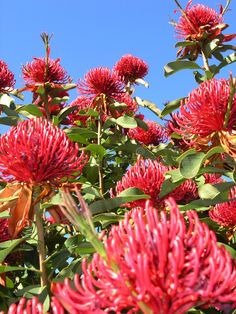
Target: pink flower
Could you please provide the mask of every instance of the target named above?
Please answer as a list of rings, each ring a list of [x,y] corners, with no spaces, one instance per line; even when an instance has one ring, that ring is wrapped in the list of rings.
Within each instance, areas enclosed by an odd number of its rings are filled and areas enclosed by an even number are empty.
[[[200,4],[195,5],[191,6],[192,0],[190,0],[188,3],[183,15],[180,17],[175,29],[179,36],[179,37],[183,38],[187,40],[199,41],[204,40],[208,38],[212,39],[221,34],[221,28],[223,20],[221,13],[218,13],[213,9],[204,5]]]
[[[18,123],[17,127],[13,127],[5,134],[0,139],[0,152],[1,156],[0,165],[0,172],[5,181],[15,181],[27,183],[38,184],[49,182],[52,183],[57,183],[64,177],[72,177],[75,172],[80,174],[87,161],[83,151],[78,157],[79,147],[68,139],[65,133],[60,129],[47,120],[37,118]]]
[[[33,62],[28,63],[22,67],[23,78],[26,82],[27,84],[32,85],[39,85],[47,83],[56,84],[65,84],[68,82],[69,78],[66,72],[60,64],[60,59],[52,59],[48,58],[48,65],[45,58],[34,58]]]
[[[76,126],[76,122],[79,121],[83,124],[86,124],[87,120],[90,117],[85,114],[81,115],[80,112],[83,111],[86,113],[91,107],[92,109],[92,103],[91,99],[85,96],[80,96],[75,99],[75,100],[71,102],[69,106],[72,107],[77,108],[71,113],[70,113],[68,117],[71,124],[75,124]]]
[[[145,130],[140,127],[134,128],[129,130],[128,135],[129,138],[134,139],[139,142],[145,145],[158,145],[167,141],[168,137],[167,132],[164,127],[158,124],[153,121],[144,121],[147,125],[148,129],[146,130]]]
[[[110,68],[102,67],[98,67],[100,68],[95,68],[91,70],[85,75],[84,80],[80,80],[78,87],[79,92],[83,95],[94,98],[103,94],[108,97],[114,97],[119,95],[123,93],[123,88],[124,88],[123,84],[117,74],[109,69]]]
[[[0,93],[7,93],[12,90],[13,90],[15,82],[14,76],[13,74],[8,68],[7,64],[2,60],[0,60]]]
[[[184,139],[203,140],[207,141],[209,136],[214,136],[214,132],[220,131],[224,129],[224,124],[227,107],[230,95],[230,88],[229,81],[224,79],[212,79],[203,83],[197,88],[192,91],[184,103],[181,105],[179,113],[174,115],[174,119],[178,125],[174,131],[182,135]],[[235,94],[233,101],[228,123],[227,129],[231,131],[235,128],[236,120],[236,96]]]
[[[236,201],[234,200],[235,201],[230,201],[223,203],[215,205],[209,212],[209,215],[212,220],[216,222],[222,226],[229,227],[235,227],[236,225]],[[232,188],[230,192],[229,197],[230,199],[235,198],[236,198],[236,188]]]
[[[200,222],[196,212],[190,211],[186,213],[187,222],[172,199],[168,200],[166,210],[159,214],[157,209],[151,207],[147,201],[145,209],[137,208],[126,214],[124,221],[120,222],[119,226],[113,226],[109,235],[105,241],[106,259],[96,253],[89,264],[83,263],[83,273],[81,280],[77,274],[74,279],[74,289],[67,278],[64,283],[53,283],[52,292],[63,306],[69,313],[104,313],[113,312],[118,314],[123,313],[144,313],[185,314],[191,307],[203,306],[207,308],[214,306],[221,308],[225,305],[233,308],[233,304],[236,300],[236,271],[235,262],[223,246],[218,246],[216,236],[205,224]]]
[[[136,79],[141,79],[145,77],[147,75],[148,71],[148,66],[146,62],[145,62],[141,59],[134,56],[130,54],[128,54],[124,56],[115,64],[114,69],[118,74],[124,81],[127,85],[128,82],[134,83]]]
[[[121,181],[117,182],[115,190],[117,197],[124,190],[130,188],[137,188],[142,190],[146,194],[150,196],[150,203],[154,206],[159,206],[163,203],[163,199],[160,199],[159,194],[160,194],[162,185],[165,179],[165,173],[172,168],[165,166],[161,163],[155,160],[148,159],[146,160],[140,159],[126,172]],[[167,196],[173,196],[177,202],[184,203],[197,198],[197,188],[195,183],[191,180],[187,180],[174,190]],[[130,203],[125,204],[126,207],[144,207],[146,199],[139,199],[141,200],[134,201]]]

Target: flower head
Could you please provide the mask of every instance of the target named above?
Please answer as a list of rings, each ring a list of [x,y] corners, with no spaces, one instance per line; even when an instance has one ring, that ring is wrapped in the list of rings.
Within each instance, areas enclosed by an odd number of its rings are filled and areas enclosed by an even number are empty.
[[[60,59],[52,59],[48,58],[46,61],[46,58],[34,58],[33,62],[28,63],[22,67],[23,78],[26,82],[27,84],[34,85],[34,84],[38,85],[46,83],[57,84],[65,84],[68,82],[69,78],[66,72],[60,64]]]
[[[85,75],[84,80],[79,81],[78,89],[81,94],[89,97],[94,98],[101,95],[102,94],[106,95],[108,97],[114,97],[121,94],[123,91],[123,84],[117,74],[109,69],[110,68],[102,67],[98,67],[100,68],[95,68],[91,70]]]
[[[147,75],[148,71],[148,66],[146,62],[141,59],[134,56],[130,54],[128,54],[124,56],[115,64],[114,69],[118,74],[124,81],[126,83],[131,82],[131,83],[135,82],[136,79],[141,79],[145,77]]]
[[[145,145],[158,145],[167,141],[168,137],[167,132],[164,127],[158,124],[153,121],[145,121],[147,125],[147,130],[144,130],[144,129],[140,127],[134,128],[129,130],[128,135],[129,138],[134,139],[141,143]]]
[[[174,116],[174,118],[179,127],[175,128],[175,132],[183,135],[184,139],[197,139],[201,140],[208,139],[208,137],[214,136],[214,132],[220,131],[224,129],[225,116],[227,111],[227,108],[231,91],[229,81],[225,79],[212,79],[203,83],[197,88],[192,91],[184,103],[180,106],[180,112]],[[236,113],[236,94],[233,99],[231,110],[227,126],[227,130],[232,130],[235,128],[236,118],[235,111]]]
[[[192,307],[201,306],[207,307],[227,305],[232,308],[236,298],[236,271],[235,262],[223,246],[219,247],[215,235],[205,224],[200,222],[196,212],[192,211],[187,212],[188,222],[184,219],[174,201],[170,199],[167,203],[167,210],[160,213],[147,202],[145,209],[133,209],[118,226],[113,226],[109,235],[105,241],[106,259],[96,253],[88,266],[84,261],[83,268],[83,274],[81,280],[77,274],[74,279],[74,288],[70,287],[70,282],[67,278],[64,283],[55,283],[52,287],[52,292],[68,312],[99,313],[108,312],[123,313],[129,309],[129,313],[137,313],[141,311],[147,313],[184,314]]]
[[[180,18],[176,26],[176,31],[181,38],[188,40],[199,41],[204,40],[208,38],[212,39],[221,34],[223,19],[221,13],[218,13],[213,9],[204,5],[200,4],[195,5],[191,6],[192,0],[190,0],[188,3],[186,8],[183,14]]]
[[[161,189],[163,183],[165,179],[165,173],[172,169],[168,167],[157,161],[149,159],[145,160],[140,159],[126,172],[121,181],[118,181],[116,185],[116,195],[118,195],[124,190],[132,187],[140,189],[146,194],[150,196],[150,203],[154,206],[160,206],[160,204],[163,204],[163,200],[159,196]],[[173,196],[177,202],[184,203],[197,198],[197,188],[195,183],[191,180],[187,180],[174,190],[167,196]],[[125,204],[125,206],[130,207],[144,207],[145,203],[145,199],[142,199]]]
[[[68,117],[71,124],[75,124],[76,126],[76,122],[79,121],[83,124],[87,124],[86,123],[88,119],[90,117],[86,115],[86,113],[90,108],[92,108],[92,103],[91,99],[85,96],[80,96],[75,99],[75,100],[71,102],[69,106],[72,107],[76,108],[75,109],[72,113],[70,113]],[[81,111],[84,111],[85,113],[82,116]]]
[[[79,157],[78,154],[79,147],[68,139],[65,133],[60,129],[47,120],[37,118],[21,122],[16,127],[12,127],[9,131],[0,138],[0,153],[1,157],[0,162],[0,171],[2,178],[6,181],[14,181],[35,184],[39,184],[47,182],[54,183],[58,182],[64,177],[71,177],[76,172],[81,172],[86,162],[86,158],[83,151]]]
[[[2,60],[0,60],[0,93],[6,93],[8,92],[14,88],[15,81],[13,73],[9,70],[7,64]]]
[[[235,227],[236,225],[236,201],[234,200],[235,201],[230,201],[223,203],[215,205],[209,212],[209,215],[212,220],[216,222],[222,226],[229,227]],[[231,199],[236,198],[236,188],[232,188],[229,194],[229,198]]]

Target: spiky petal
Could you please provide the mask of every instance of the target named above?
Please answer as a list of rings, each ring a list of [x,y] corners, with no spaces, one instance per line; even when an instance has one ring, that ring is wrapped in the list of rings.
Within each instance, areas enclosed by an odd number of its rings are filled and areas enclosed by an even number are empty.
[[[118,75],[113,71],[108,68],[104,67],[98,67],[100,68],[95,68],[87,72],[87,73],[84,78],[84,79],[79,81],[78,89],[81,94],[90,97],[94,98],[102,94],[106,95],[108,97],[114,97],[119,95],[124,92],[123,91],[123,84],[120,79]]]
[[[200,222],[196,212],[192,211],[187,212],[187,223],[172,198],[167,203],[169,214],[165,210],[158,214],[158,210],[151,207],[148,202],[145,209],[135,209],[130,213],[126,214],[124,221],[120,222],[119,226],[113,226],[105,244],[107,255],[106,260],[97,254],[94,255],[90,264],[83,263],[83,274],[80,280],[77,274],[74,280],[74,288],[70,286],[70,282],[67,278],[64,283],[54,283],[51,290],[68,312],[73,313],[98,313],[109,312],[122,313],[128,311],[128,313],[142,313],[185,314],[191,307],[202,306],[208,308],[215,306],[222,309],[225,304],[233,310],[233,304],[236,300],[236,266],[230,255],[223,246],[219,247],[215,235],[205,224]]]
[[[125,55],[115,64],[114,69],[118,74],[124,81],[126,83],[131,82],[131,83],[135,82],[136,79],[143,79],[148,73],[148,66],[146,62],[141,59],[130,54],[126,54],[128,55]]]
[[[140,189],[146,194],[150,196],[150,201],[154,206],[158,206],[163,203],[163,199],[160,199],[159,194],[160,194],[162,185],[165,179],[165,173],[172,169],[166,166],[159,162],[155,160],[148,159],[146,160],[140,159],[131,167],[129,169],[122,178],[120,182],[119,180],[116,185],[116,194],[117,196],[124,190],[132,187]],[[197,188],[195,183],[191,180],[187,180],[173,191],[169,194],[175,198],[177,202],[184,203],[191,200],[195,199],[197,196]],[[124,205],[131,208],[135,206],[139,207],[144,207],[145,203],[145,199],[141,199]]]
[[[159,145],[160,143],[164,143],[166,142],[168,138],[167,131],[165,128],[158,124],[153,121],[145,121],[145,122],[147,126],[147,130],[144,129],[140,127],[134,128],[129,130],[128,134],[129,138],[134,139],[141,143],[145,145]]]
[[[69,140],[64,131],[55,126],[50,122],[41,118],[37,118],[18,123],[17,127],[13,127],[5,134],[0,139],[0,170],[2,178],[6,181],[15,181],[33,184],[39,184],[48,182],[53,183],[57,183],[64,177],[71,177],[75,172],[80,173],[85,165],[86,159],[83,151],[78,157],[79,149],[78,145]]]
[[[0,93],[6,93],[12,90],[13,90],[15,82],[14,76],[12,72],[9,69],[6,63],[2,60],[0,60]]]
[[[69,78],[66,72],[62,66],[60,64],[60,59],[50,59],[49,57],[47,61],[46,58],[34,58],[33,62],[28,63],[22,67],[23,78],[27,84],[41,84],[48,83],[61,84],[65,84],[68,82]]]

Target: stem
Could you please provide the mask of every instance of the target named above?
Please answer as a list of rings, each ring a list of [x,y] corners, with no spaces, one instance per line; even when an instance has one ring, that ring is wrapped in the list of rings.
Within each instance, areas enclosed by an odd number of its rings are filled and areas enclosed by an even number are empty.
[[[97,144],[100,145],[101,145],[101,141],[102,127],[102,105],[100,105],[99,108],[98,129],[97,140]],[[98,167],[99,183],[99,187],[101,195],[103,195],[104,191],[103,178],[103,170],[101,164],[101,160],[99,160]],[[103,96],[103,100],[105,103],[105,100]]]
[[[209,65],[207,55],[206,57],[206,53],[203,47],[201,50],[203,61],[204,66],[205,70],[211,72]]]
[[[46,90],[45,88],[44,103],[46,116],[47,120],[51,120],[51,118],[48,106],[48,95]]]
[[[39,259],[39,263],[41,275],[40,281],[41,287],[48,286],[48,282],[47,277],[45,265],[44,263],[46,259],[46,253],[45,246],[44,235],[43,222],[42,217],[40,213],[39,207],[37,204],[35,207],[36,220],[36,224],[38,237],[38,245]]]
[[[229,79],[230,85],[230,92],[229,99],[227,107],[227,110],[225,116],[224,125],[225,129],[227,127],[230,116],[232,106],[234,98],[234,97],[236,90],[236,85],[235,78],[234,80],[231,73],[230,76],[230,81]]]

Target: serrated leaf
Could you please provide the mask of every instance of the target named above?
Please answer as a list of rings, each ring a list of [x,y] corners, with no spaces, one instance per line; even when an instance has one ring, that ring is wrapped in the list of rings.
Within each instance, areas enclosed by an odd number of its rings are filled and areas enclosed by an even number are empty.
[[[167,77],[181,70],[188,69],[201,69],[201,67],[196,63],[192,61],[186,61],[178,60],[180,61],[176,61],[168,63],[164,68],[164,73],[165,77]]]
[[[163,117],[172,112],[180,107],[181,103],[181,101],[185,99],[185,97],[182,97],[167,103],[161,113],[160,116]]]

